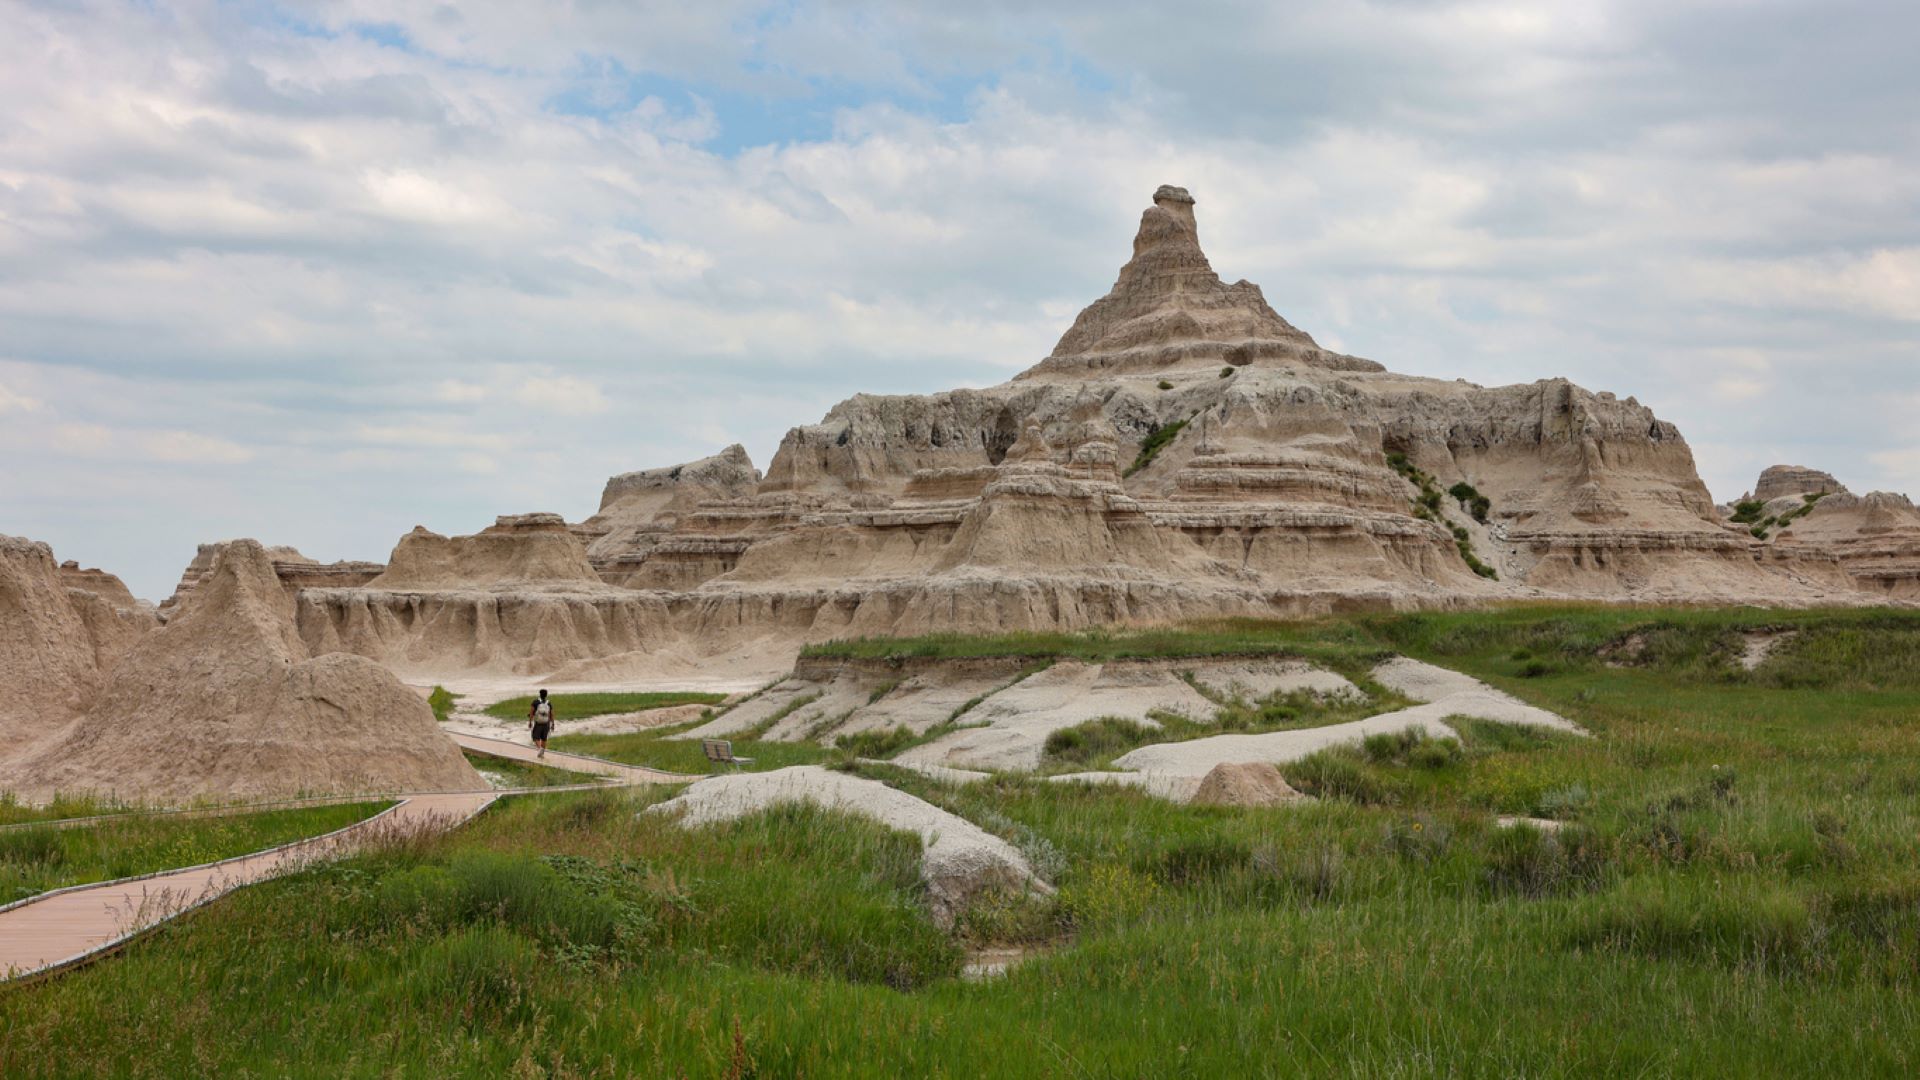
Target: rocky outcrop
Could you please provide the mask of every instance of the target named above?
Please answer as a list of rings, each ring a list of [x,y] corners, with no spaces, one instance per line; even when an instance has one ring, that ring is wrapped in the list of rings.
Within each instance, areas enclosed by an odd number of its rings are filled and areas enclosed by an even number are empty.
[[[546,585],[567,587],[598,586],[602,582],[589,562],[583,545],[558,514],[537,513],[499,517],[494,525],[472,536],[446,537],[419,526],[400,540],[383,572],[365,584],[374,590],[515,589]]]
[[[384,564],[362,561],[342,561],[322,564],[289,546],[271,546],[266,548],[276,574],[291,596],[306,587],[348,587],[367,584],[385,569]],[[195,556],[185,569],[174,593],[159,605],[159,614],[164,619],[178,611],[208,573],[221,552],[236,540],[198,545]]]
[[[1798,554],[1801,558],[1832,557],[1860,591],[1878,600],[1920,601],[1920,511],[1907,496],[1883,492],[1857,495],[1843,491],[1825,496],[1808,506],[1805,515],[1785,524],[1771,539],[1776,550]]]
[[[33,799],[60,793],[94,792],[129,801],[181,802],[200,797],[240,798],[318,794],[465,789],[484,785],[440,730],[424,700],[372,660],[352,655],[311,655],[294,628],[294,604],[279,580],[267,549],[250,540],[226,544],[183,608],[165,626],[139,640],[113,668],[81,718],[55,743],[0,764],[0,788]]]
[[[590,561],[606,582],[623,585],[645,584],[633,579],[634,573],[662,540],[673,533],[682,518],[705,503],[743,499],[755,494],[762,478],[742,446],[736,444],[716,455],[678,466],[620,474],[607,481],[597,514],[572,528],[585,541]]]
[[[1226,286],[1213,270],[1200,245],[1193,197],[1183,188],[1163,184],[1153,195],[1153,205],[1143,213],[1130,260],[1124,265],[1111,292],[1082,311],[1049,357],[1029,374],[1080,374],[1137,370],[1159,371],[1182,365],[1243,366],[1258,360],[1290,360],[1339,370],[1381,371],[1381,365],[1324,351],[1306,333],[1292,326],[1268,305],[1258,286],[1244,280]]]
[[[47,544],[0,535],[0,654],[0,741],[16,748],[22,740],[36,741],[69,722],[84,709],[98,690],[98,659],[91,629],[61,575],[59,566]]]
[[[1773,465],[1762,472],[1750,498],[1763,503],[1786,497],[1797,497],[1845,492],[1846,488],[1829,473],[1797,465]]]

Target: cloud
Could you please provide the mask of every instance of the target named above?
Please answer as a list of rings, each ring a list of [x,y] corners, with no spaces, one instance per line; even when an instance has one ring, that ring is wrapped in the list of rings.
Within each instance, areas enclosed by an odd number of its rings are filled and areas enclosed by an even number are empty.
[[[585,380],[574,376],[552,375],[527,378],[520,382],[514,391],[517,401],[532,410],[546,413],[542,420],[561,420],[574,415],[591,415],[606,412],[612,405],[600,388]]]
[[[229,440],[187,431],[160,431],[142,435],[139,441],[146,454],[160,461],[181,464],[203,464],[236,465],[251,461],[256,456],[253,450]]]
[[[484,385],[453,379],[444,379],[435,384],[432,395],[435,400],[449,403],[462,404],[476,403],[485,400],[490,394],[489,388]]]
[[[0,383],[0,414],[40,412],[44,407],[43,401],[12,389]]]
[[[1223,276],[1256,280],[1279,312],[1323,340],[1411,373],[1495,383],[1559,376],[1643,399],[1685,431],[1715,492],[1742,491],[1774,456],[1920,490],[1920,466],[1904,453],[1920,361],[1920,153],[1910,136],[1920,9],[1872,0],[1783,0],[1763,5],[1493,0],[1197,2],[1169,21],[1164,3],[981,0],[963,20],[929,5],[735,1],[673,6],[322,0],[293,23],[258,7],[92,0],[11,11],[0,49],[0,312],[0,439],[45,451],[41,475],[0,477],[9,523],[164,592],[195,543],[219,529],[376,558],[416,522],[451,531],[527,506],[590,513],[604,474],[688,460],[742,440],[764,466],[781,433],[856,391],[921,392],[997,382],[1044,355],[1079,308],[1109,287],[1149,191],[1167,181],[1195,191],[1206,248]],[[189,487],[200,513],[181,520],[175,484]],[[81,527],[82,511],[142,527]]]

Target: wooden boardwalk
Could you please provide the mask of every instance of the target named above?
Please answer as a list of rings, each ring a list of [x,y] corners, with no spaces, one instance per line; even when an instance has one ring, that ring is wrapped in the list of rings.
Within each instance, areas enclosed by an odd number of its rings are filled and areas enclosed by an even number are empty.
[[[0,980],[50,973],[94,957],[171,918],[245,885],[290,872],[318,861],[341,857],[371,838],[396,832],[450,828],[471,818],[499,797],[494,791],[409,796],[382,813],[332,833],[224,861],[120,881],[77,886],[43,894],[0,909]]]
[[[466,822],[500,797],[647,784],[679,784],[701,778],[554,751],[541,760],[533,747],[478,736],[449,734],[455,743],[472,752],[603,777],[610,783],[543,788],[398,795],[399,803],[382,813],[329,834],[214,863],[123,880],[69,887],[0,907],[0,982],[54,973],[98,957],[167,920],[198,907],[240,887],[348,855],[370,840],[405,832],[450,829]],[[249,807],[236,805],[216,812],[246,812]]]
[[[545,758],[539,758],[536,748],[515,742],[461,733],[448,732],[449,737],[464,750],[534,765],[544,765],[569,771],[596,775],[627,784],[673,784],[688,783],[701,777],[624,764],[600,758],[549,750]]]

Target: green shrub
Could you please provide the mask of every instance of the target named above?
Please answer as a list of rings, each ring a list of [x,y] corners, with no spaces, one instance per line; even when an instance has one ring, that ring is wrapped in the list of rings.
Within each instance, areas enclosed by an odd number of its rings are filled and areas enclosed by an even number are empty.
[[[1160,886],[1152,877],[1138,873],[1126,865],[1117,863],[1095,863],[1060,889],[1060,903],[1064,919],[1078,929],[1097,928],[1134,920],[1145,914],[1159,892]]]
[[[457,701],[462,695],[453,694],[440,685],[435,685],[428,698],[428,702],[437,720],[444,721],[449,718]]]
[[[1159,729],[1129,719],[1109,717],[1098,719],[1068,728],[1058,729],[1049,734],[1043,748],[1043,757],[1057,762],[1088,764],[1108,754],[1142,745],[1159,734]]]
[[[1388,801],[1388,792],[1384,785],[1369,773],[1347,753],[1341,753],[1341,747],[1316,753],[1284,767],[1282,772],[1289,784],[1304,793],[1323,799],[1337,799],[1367,805],[1380,804]]]
[[[1215,834],[1208,834],[1197,838],[1179,842],[1161,853],[1147,872],[1161,883],[1174,886],[1187,886],[1213,880],[1248,867],[1252,861],[1252,851],[1246,844]]]
[[[1524,822],[1496,830],[1488,839],[1484,880],[1489,892],[1535,898],[1599,889],[1608,879],[1612,862],[1603,845],[1588,831],[1570,826],[1551,832]]]
[[[836,749],[858,758],[887,758],[915,744],[920,739],[908,728],[899,726],[885,729],[871,729],[839,736],[833,744]]]
[[[1164,391],[1173,389],[1175,384],[1165,379],[1159,381],[1158,386],[1159,389]]]
[[[1704,888],[1692,881],[1665,879],[1634,887],[1582,911],[1571,933],[1574,945],[1607,948],[1670,959],[1710,959],[1730,965],[1801,966],[1815,943],[1814,919],[1806,901],[1787,888],[1735,881],[1720,888]]]
[[[1383,832],[1383,841],[1386,849],[1404,860],[1421,863],[1435,863],[1445,856],[1451,846],[1452,832],[1448,827],[1423,814],[1410,819],[1397,819],[1387,825]]]
[[[1148,466],[1166,446],[1170,444],[1191,420],[1190,418],[1155,427],[1143,441],[1134,461],[1123,474],[1130,477]],[[1162,389],[1170,388],[1170,384],[1165,384]]]
[[[1224,379],[1233,375],[1236,369],[1230,365],[1222,369],[1218,377]]]

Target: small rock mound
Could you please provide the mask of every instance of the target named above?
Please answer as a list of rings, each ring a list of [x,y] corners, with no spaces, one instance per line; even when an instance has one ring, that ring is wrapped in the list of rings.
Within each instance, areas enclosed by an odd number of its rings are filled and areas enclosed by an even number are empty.
[[[275,573],[268,550],[252,540],[227,544],[183,608],[167,625],[142,638],[103,680],[103,688],[66,737],[0,769],[0,787],[36,799],[58,792],[96,792],[136,801],[179,802],[201,797],[237,798],[392,791],[472,790],[484,784],[438,727],[426,702],[373,660],[342,654],[311,657],[294,628],[294,606]]]
[[[1308,798],[1291,787],[1274,765],[1262,762],[1242,763],[1228,762],[1215,766],[1202,780],[1191,801],[1195,804],[1246,807],[1274,806],[1302,800]]]

